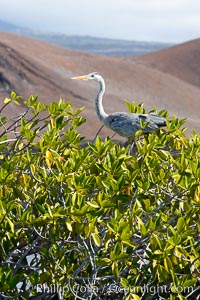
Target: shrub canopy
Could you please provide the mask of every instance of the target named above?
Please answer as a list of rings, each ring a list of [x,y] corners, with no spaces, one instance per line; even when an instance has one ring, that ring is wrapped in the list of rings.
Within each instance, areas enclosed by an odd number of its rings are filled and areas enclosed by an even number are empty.
[[[167,129],[158,131],[142,137],[137,136],[134,153],[130,154],[130,146],[124,147],[108,138],[104,142],[98,136],[94,143],[89,142],[85,147],[81,147],[83,139],[77,128],[86,121],[80,114],[82,109],[74,111],[71,104],[61,100],[45,105],[37,101],[37,97],[32,96],[23,104],[25,108],[24,114],[13,120],[3,116],[4,108],[11,103],[19,104],[20,98],[13,92],[10,98],[5,99],[1,112],[0,133],[0,299],[35,299],[39,296],[41,300],[44,295],[58,295],[60,299],[162,299],[194,299],[199,294],[200,250],[200,136],[194,132],[190,137],[186,137],[182,128],[184,121],[174,117],[171,122],[167,122]],[[137,104],[126,102],[130,112],[145,112],[142,104]],[[163,111],[159,115],[167,116],[167,112]]]

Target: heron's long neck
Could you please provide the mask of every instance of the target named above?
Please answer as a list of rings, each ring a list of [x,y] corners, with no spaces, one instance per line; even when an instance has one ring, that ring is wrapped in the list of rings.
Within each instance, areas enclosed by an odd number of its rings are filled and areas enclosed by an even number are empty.
[[[101,122],[105,123],[106,118],[108,115],[109,114],[105,113],[102,102],[103,96],[105,92],[105,83],[103,79],[103,77],[101,81],[98,81],[100,86],[100,88],[98,94],[97,93],[95,104],[96,112]]]

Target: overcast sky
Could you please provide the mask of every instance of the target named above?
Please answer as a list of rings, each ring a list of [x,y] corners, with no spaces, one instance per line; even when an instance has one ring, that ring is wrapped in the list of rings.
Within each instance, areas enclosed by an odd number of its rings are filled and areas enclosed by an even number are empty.
[[[200,0],[0,0],[0,19],[31,28],[35,29],[69,34],[88,35],[100,37],[117,38],[133,40],[158,41],[178,43],[200,37]]]

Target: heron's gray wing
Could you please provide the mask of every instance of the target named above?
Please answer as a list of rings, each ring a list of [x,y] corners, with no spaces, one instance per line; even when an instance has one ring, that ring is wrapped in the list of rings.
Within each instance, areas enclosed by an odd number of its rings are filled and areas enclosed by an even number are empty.
[[[147,116],[152,120],[159,126],[166,126],[166,118],[163,117],[152,113]]]
[[[162,117],[155,114],[149,114],[147,115],[138,115],[138,121],[139,123],[141,118],[144,123],[147,123],[144,129],[143,130],[144,133],[147,133],[152,131],[158,128],[166,126],[166,119]]]
[[[108,127],[109,127],[122,136],[131,137],[139,130],[141,129],[141,120],[143,124],[147,123],[146,124],[145,128],[142,129],[143,133],[147,133],[158,128],[158,127],[165,126],[165,119],[159,116],[153,114],[151,115],[146,114],[126,113],[113,113],[115,114],[110,114],[108,118]]]
[[[121,135],[127,137],[132,137],[135,133],[137,131],[140,129],[140,121],[138,121],[138,114],[130,113],[116,113],[109,115],[108,121],[109,123],[109,127],[116,132]]]
[[[147,114],[137,114],[136,122],[138,129],[138,130],[142,128],[142,132],[145,133],[149,132],[157,128],[157,126],[156,128],[154,122],[152,122],[150,118],[149,119]]]
[[[164,117],[154,114],[149,114],[148,116],[148,120],[149,118],[151,123],[152,121],[157,127],[161,127],[166,126],[166,119]]]

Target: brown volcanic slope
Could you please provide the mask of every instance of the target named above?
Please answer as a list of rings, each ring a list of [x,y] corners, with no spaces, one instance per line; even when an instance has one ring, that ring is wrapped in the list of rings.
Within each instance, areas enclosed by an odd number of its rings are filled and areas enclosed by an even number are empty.
[[[173,76],[200,89],[200,39],[196,39],[170,48],[159,51],[154,52],[143,56],[133,57],[132,61],[163,72]],[[187,117],[188,119],[188,125],[192,128],[196,128],[199,133],[200,127],[200,120],[199,116],[188,111]],[[186,98],[186,101],[184,101],[184,97],[181,101],[182,105],[187,107],[189,102],[192,108],[196,107],[199,111],[200,105],[200,98],[197,94],[197,98],[194,98],[190,101],[191,97]]]
[[[180,79],[198,87],[200,87],[200,39],[195,39],[197,40],[190,41],[173,47],[142,56],[133,58],[134,62],[139,62],[151,67],[155,68],[172,75]]]
[[[4,33],[0,33],[0,95],[1,99],[8,96],[10,89],[14,89],[20,95],[27,97],[31,94],[38,95],[40,101],[48,103],[53,100],[57,101],[60,96],[72,102],[74,108],[78,108],[82,106],[86,107],[84,113],[87,117],[87,121],[83,128],[83,133],[89,138],[93,138],[99,127],[101,125],[96,116],[94,108],[94,101],[98,88],[97,84],[93,82],[75,82],[69,79],[72,76],[80,75],[94,71],[98,71],[105,77],[107,89],[104,100],[104,104],[106,112],[121,111],[127,111],[126,106],[123,100],[124,98],[138,102],[145,102],[145,108],[150,109],[155,106],[159,109],[167,109],[172,116],[174,114],[180,117],[189,117],[188,124],[199,132],[200,126],[198,111],[199,111],[200,91],[196,83],[188,80],[184,80],[179,76],[167,72],[160,67],[156,68],[147,62],[145,57],[131,60],[93,55],[63,48],[43,42],[20,36]],[[22,106],[16,113],[16,106],[7,113],[12,115],[24,110]],[[107,128],[102,133],[103,136],[112,134]],[[185,53],[190,50],[187,45],[183,46]],[[185,75],[187,78],[187,67],[187,63],[184,70]],[[175,69],[176,60],[174,58],[173,65]],[[195,79],[195,69],[193,75]],[[159,55],[163,52],[160,50]]]

